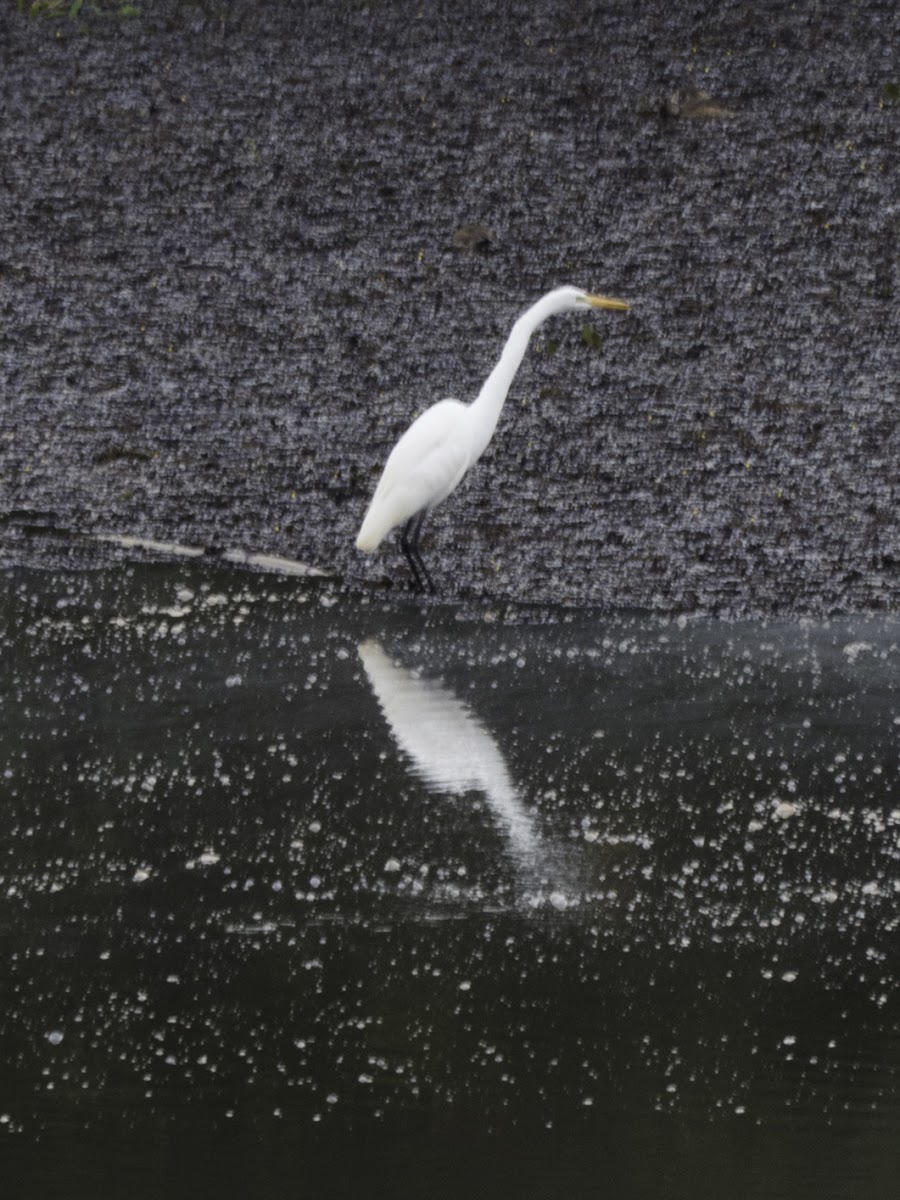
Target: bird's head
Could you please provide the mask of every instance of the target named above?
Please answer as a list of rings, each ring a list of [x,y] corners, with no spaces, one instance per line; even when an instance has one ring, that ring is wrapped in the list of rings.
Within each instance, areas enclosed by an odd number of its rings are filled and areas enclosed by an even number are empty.
[[[590,293],[582,289],[571,286],[563,286],[547,294],[539,303],[541,310],[541,320],[558,313],[574,310],[605,309],[615,311],[627,311],[630,307],[629,302],[601,295]]]
[[[592,308],[616,311],[627,311],[631,308],[628,302],[603,295],[589,293],[573,287],[559,289],[570,295],[572,308]]]

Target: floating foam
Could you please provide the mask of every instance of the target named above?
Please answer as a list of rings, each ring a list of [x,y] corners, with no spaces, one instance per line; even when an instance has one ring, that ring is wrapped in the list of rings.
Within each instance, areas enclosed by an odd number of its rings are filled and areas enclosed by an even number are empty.
[[[276,555],[249,552],[239,549],[227,549],[220,556],[223,560],[236,564],[257,567],[263,570],[304,577],[330,577],[331,573],[299,561]],[[124,549],[139,549],[167,555],[195,558],[204,556],[209,552],[203,547],[192,546],[131,535],[102,533],[89,535],[94,540],[112,544]]]

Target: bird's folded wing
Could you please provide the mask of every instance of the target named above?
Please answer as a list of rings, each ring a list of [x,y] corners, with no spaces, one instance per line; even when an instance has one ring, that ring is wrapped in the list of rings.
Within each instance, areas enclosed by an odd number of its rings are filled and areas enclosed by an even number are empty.
[[[465,406],[456,401],[448,400],[435,405],[420,416],[403,436],[390,455],[374,499],[395,506],[399,501],[408,517],[443,500],[459,483],[470,461],[471,439]]]

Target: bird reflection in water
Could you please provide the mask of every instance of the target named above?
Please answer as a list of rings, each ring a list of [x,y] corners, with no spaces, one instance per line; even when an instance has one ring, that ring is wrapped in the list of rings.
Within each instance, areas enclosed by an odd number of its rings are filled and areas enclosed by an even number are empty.
[[[566,908],[570,900],[558,877],[561,864],[551,860],[550,848],[535,829],[535,821],[518,794],[498,746],[477,716],[444,685],[420,678],[416,673],[391,661],[378,642],[367,639],[357,649],[376,698],[399,748],[411,762],[415,773],[431,791],[460,796],[469,791],[483,792],[492,815],[504,836],[521,881],[538,890],[537,900],[546,899],[557,908]],[[551,886],[550,873],[558,875]]]

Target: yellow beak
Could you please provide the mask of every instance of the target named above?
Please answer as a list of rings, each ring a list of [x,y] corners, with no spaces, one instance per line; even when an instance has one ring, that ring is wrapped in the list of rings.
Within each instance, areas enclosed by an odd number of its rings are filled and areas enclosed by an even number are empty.
[[[587,300],[592,307],[617,311],[626,311],[630,309],[630,304],[625,301],[600,295],[588,295]]]

